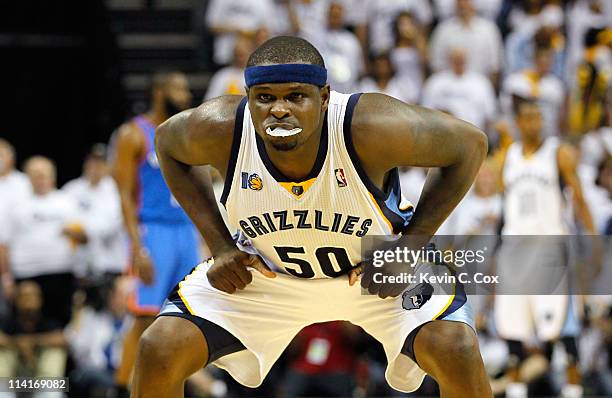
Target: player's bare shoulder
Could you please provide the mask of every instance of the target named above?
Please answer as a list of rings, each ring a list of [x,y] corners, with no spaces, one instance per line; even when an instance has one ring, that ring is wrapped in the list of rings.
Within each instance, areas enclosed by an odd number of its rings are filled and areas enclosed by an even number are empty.
[[[228,161],[232,143],[236,115],[240,102],[243,97],[231,95],[218,97],[208,100],[196,108],[190,109],[175,115],[157,128],[156,145],[158,151],[165,151],[177,160],[190,165],[211,165],[223,173]]]
[[[409,138],[406,132],[411,130],[411,126],[418,116],[412,106],[386,95],[377,93],[364,93],[360,98],[355,108],[351,124],[351,132],[353,145],[355,149],[366,168],[387,170],[391,166],[384,162],[395,149],[406,145]]]
[[[366,168],[371,170],[376,174],[397,166],[444,167],[457,161],[458,157],[469,154],[486,152],[487,144],[486,135],[474,126],[444,113],[412,104],[408,104],[383,94],[366,93],[362,95],[356,106],[351,125],[351,131],[354,148]]]
[[[236,95],[227,95],[210,99],[191,111],[189,115],[188,126],[188,133],[208,140],[227,140],[227,138],[232,136],[233,132],[236,114],[239,105],[243,97]]]
[[[127,121],[118,127],[117,132],[117,137],[120,143],[128,143],[134,146],[141,147],[145,142],[145,138],[143,133],[136,123],[134,119],[132,119]]]

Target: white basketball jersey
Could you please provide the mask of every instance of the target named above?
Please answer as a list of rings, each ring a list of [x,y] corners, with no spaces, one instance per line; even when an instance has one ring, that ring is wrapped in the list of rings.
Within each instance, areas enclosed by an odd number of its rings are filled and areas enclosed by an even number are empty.
[[[382,191],[371,182],[362,167],[352,144],[351,131],[351,118],[360,94],[346,95],[332,91],[315,164],[307,177],[299,182],[288,180],[274,166],[267,156],[263,140],[256,133],[245,98],[241,103],[237,112],[231,156],[221,201],[227,209],[229,224],[238,231],[238,245],[246,251],[254,249],[275,270],[303,278],[326,278],[340,276],[361,261],[361,239],[367,235],[394,235],[400,233],[407,225],[413,213],[413,206],[408,202],[402,202],[397,170],[392,170],[386,179],[385,187]]]
[[[559,143],[558,139],[554,137],[545,139],[541,146],[535,153],[528,157],[524,157],[522,143],[518,142],[512,144],[508,150],[503,169],[503,180],[505,188],[504,207],[504,225],[502,233],[506,235],[551,235],[568,233],[564,218],[564,199],[561,187],[558,169],[557,154]]]

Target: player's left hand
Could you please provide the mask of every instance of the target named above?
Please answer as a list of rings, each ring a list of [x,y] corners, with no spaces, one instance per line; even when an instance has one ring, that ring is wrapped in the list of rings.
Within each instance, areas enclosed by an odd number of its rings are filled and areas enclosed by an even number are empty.
[[[399,296],[409,285],[408,283],[380,283],[374,282],[374,273],[380,273],[386,276],[396,275],[400,270],[396,264],[396,266],[388,265],[382,268],[374,267],[369,261],[363,261],[348,274],[349,278],[349,286],[353,286],[361,275],[361,287],[367,290],[370,294],[379,296],[380,298],[395,297]]]

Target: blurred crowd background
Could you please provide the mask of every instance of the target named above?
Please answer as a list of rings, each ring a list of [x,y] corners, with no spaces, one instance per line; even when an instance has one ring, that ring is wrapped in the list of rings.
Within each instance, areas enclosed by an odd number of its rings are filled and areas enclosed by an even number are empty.
[[[543,119],[542,135],[559,137],[577,149],[579,180],[599,234],[612,234],[612,0],[110,0],[50,4],[11,4],[2,16],[0,34],[7,70],[3,76],[5,105],[0,138],[0,375],[69,375],[72,397],[118,397],[113,376],[121,357],[123,337],[134,319],[127,306],[135,278],[129,275],[129,242],[123,228],[120,199],[111,171],[113,159],[112,134],[121,123],[151,107],[151,75],[161,70],[184,72],[193,93],[193,107],[207,99],[226,94],[244,94],[243,70],[250,52],[269,37],[282,34],[299,35],[311,41],[324,56],[332,89],[342,92],[382,92],[406,102],[441,110],[479,126],[489,137],[490,154],[471,191],[439,231],[446,235],[498,234],[503,200],[499,179],[502,151],[519,138],[512,105],[515,96],[537,100]],[[240,387],[223,372],[207,368],[188,381],[189,396],[243,397],[352,396],[409,396],[389,390],[384,380],[385,357],[380,345],[360,330],[341,322],[306,327],[272,371],[263,386],[253,391]],[[579,339],[579,367],[586,396],[612,396],[612,300],[605,295],[584,298]],[[476,308],[482,353],[492,380],[503,374],[509,359],[507,346],[497,338],[490,314],[488,299]],[[531,395],[554,396],[564,383],[565,352],[560,345],[531,387]],[[402,169],[402,186],[405,196],[416,204],[427,170]],[[436,383],[428,379],[416,396],[436,395]],[[570,210],[566,216],[573,234],[585,233]],[[537,358],[544,348],[536,341],[529,344],[529,354]]]

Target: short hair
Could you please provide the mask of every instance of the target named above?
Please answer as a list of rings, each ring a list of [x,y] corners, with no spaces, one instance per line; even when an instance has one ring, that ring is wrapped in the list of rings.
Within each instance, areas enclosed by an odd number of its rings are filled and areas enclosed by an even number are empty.
[[[270,64],[304,63],[325,67],[325,63],[321,54],[311,43],[304,39],[292,36],[278,36],[268,40],[258,47],[250,56],[247,63],[247,67]]]
[[[534,98],[523,97],[518,95],[512,95],[512,108],[515,116],[519,116],[520,111],[523,106],[526,105],[539,106],[539,105],[536,99]]]

